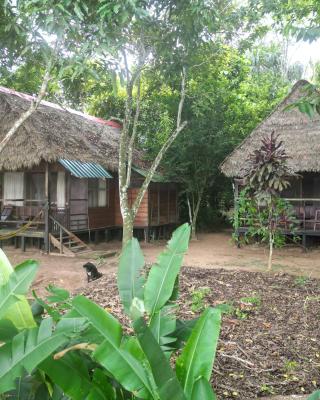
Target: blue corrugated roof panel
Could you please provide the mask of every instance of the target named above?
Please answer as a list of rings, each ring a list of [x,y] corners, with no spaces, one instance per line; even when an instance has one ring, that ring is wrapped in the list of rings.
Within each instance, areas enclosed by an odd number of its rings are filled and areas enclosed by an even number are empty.
[[[112,176],[100,165],[96,163],[88,162],[82,162],[75,160],[70,160],[60,159],[59,162],[62,166],[66,168],[70,173],[76,177],[81,178],[112,178]]]

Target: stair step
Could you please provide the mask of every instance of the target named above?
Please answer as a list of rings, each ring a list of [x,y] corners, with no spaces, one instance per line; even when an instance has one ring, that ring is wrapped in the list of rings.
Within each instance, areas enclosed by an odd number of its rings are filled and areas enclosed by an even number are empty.
[[[70,248],[71,251],[79,249],[83,248],[82,249],[87,248],[87,246],[85,245],[78,245],[80,246],[75,246]]]
[[[70,241],[66,242],[62,242],[64,246],[65,245],[76,244],[82,244],[80,242],[74,241]]]

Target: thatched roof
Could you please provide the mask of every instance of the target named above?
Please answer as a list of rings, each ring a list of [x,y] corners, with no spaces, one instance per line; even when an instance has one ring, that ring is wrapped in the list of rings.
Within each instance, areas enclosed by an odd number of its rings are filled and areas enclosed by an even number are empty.
[[[296,108],[288,110],[284,110],[288,105],[296,101],[300,98],[307,95],[303,88],[308,82],[304,80],[299,80],[293,87],[291,91],[288,95],[262,123],[255,129],[251,133],[224,161],[221,165],[221,170],[227,177],[244,177],[248,155],[261,146],[261,139],[266,136],[270,135],[273,130],[279,136],[279,140],[283,141],[286,152],[290,158],[288,161],[289,167],[295,172],[320,172],[320,116],[316,115],[313,119],[302,113]]]
[[[50,102],[42,101],[39,107],[9,141],[0,155],[0,169],[13,170],[27,168],[39,164],[41,160],[52,162],[62,159],[76,160],[86,162],[93,162],[98,163],[113,171],[117,169],[120,126],[112,121],[107,121],[72,110],[63,108]],[[0,86],[0,140],[1,140],[21,114],[29,108],[32,97]],[[134,156],[135,165],[140,165],[138,151]]]

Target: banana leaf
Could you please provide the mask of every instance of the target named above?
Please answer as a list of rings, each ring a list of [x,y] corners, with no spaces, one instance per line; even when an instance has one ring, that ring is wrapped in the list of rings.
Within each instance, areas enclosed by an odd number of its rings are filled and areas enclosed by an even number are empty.
[[[143,298],[143,287],[145,279],[142,275],[142,271],[144,266],[144,258],[137,239],[134,238],[127,243],[120,256],[119,265],[117,276],[119,294],[125,311],[130,317],[130,309],[133,298],[137,297],[142,300]]]
[[[96,350],[93,354],[94,359],[98,361],[102,366],[106,368],[126,390],[136,393],[138,398],[146,399],[153,398],[152,392],[152,387],[149,380],[147,372],[142,364],[127,351],[113,345],[106,339]]]
[[[216,400],[216,396],[210,384],[205,378],[201,377],[195,382],[192,393],[191,400],[200,400],[198,399],[205,400]]]
[[[15,270],[8,276],[8,280],[4,284],[0,286],[0,318],[2,318],[8,314],[8,308],[15,304],[19,299],[18,295],[22,295],[26,293],[34,278],[38,268],[38,266],[35,262],[30,260],[23,263],[17,266]]]
[[[18,301],[11,305],[7,310],[3,318],[10,320],[14,324],[17,329],[21,330],[25,328],[32,328],[37,326],[34,320],[30,306],[27,300],[24,295],[17,295]],[[11,274],[12,274],[14,270],[4,252],[0,248],[0,286],[1,286],[7,283]],[[34,263],[34,265],[38,265],[36,261],[30,260],[29,263]]]
[[[93,358],[101,364],[108,372],[112,374],[125,389],[132,392],[138,393],[140,398],[152,398],[152,388],[149,381],[147,373],[142,364],[127,351],[120,347],[122,336],[122,328],[119,322],[110,314],[94,303],[82,296],[79,296],[73,299],[73,305],[75,309],[82,317],[86,317],[89,322],[99,333],[103,335],[105,340],[100,344],[93,354]]]
[[[200,377],[204,377],[209,382],[211,374],[219,336],[221,323],[221,313],[219,309],[207,308],[202,314],[196,324],[181,354],[176,361],[176,371],[178,378],[182,385],[185,393],[190,400],[196,380]]]
[[[318,391],[313,392],[308,398],[307,400],[320,400],[320,390],[316,390]]]
[[[83,358],[74,352],[70,352],[57,361],[50,357],[40,364],[39,368],[47,374],[55,384],[61,388],[65,394],[74,400],[81,400],[86,399],[88,395],[94,391],[96,400],[108,400],[109,398],[104,395],[103,390],[96,384],[92,382],[89,373],[87,366]]]
[[[20,332],[14,337],[12,341],[0,347],[0,394],[15,388],[15,381],[17,377],[23,376],[25,370],[29,373],[54,352],[57,348],[65,343],[69,340],[67,333],[73,333],[65,330],[57,331],[53,332],[53,325],[51,317],[43,320],[39,328],[35,328]]]
[[[171,297],[174,291],[176,279],[179,273],[183,258],[184,255],[188,248],[190,233],[190,227],[188,224],[184,224],[177,229],[168,243],[166,250],[160,254],[156,264],[152,266],[148,276],[144,292],[144,297],[145,307],[152,319],[155,313],[163,307]]]
[[[150,322],[149,327],[155,338],[157,342],[161,345],[161,349],[164,351],[168,351],[172,350],[171,347],[166,345],[176,342],[176,338],[174,334],[176,327],[176,320],[174,312],[176,307],[173,305],[163,307],[160,311],[159,311],[154,314],[154,316]]]
[[[135,332],[139,341],[141,347],[150,365],[153,375],[154,380],[157,386],[159,398],[161,400],[186,400],[181,386],[175,374],[171,368],[169,362],[166,358],[149,327],[146,324],[143,318],[138,318],[133,323]]]

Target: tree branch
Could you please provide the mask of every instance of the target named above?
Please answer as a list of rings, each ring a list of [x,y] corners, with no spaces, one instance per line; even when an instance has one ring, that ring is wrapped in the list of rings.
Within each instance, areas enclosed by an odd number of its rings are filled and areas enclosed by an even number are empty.
[[[51,75],[51,71],[54,65],[56,56],[58,51],[59,42],[57,41],[47,64],[40,89],[35,99],[31,103],[29,109],[20,116],[7,133],[3,139],[0,144],[0,153],[2,152],[8,142],[14,135],[17,131],[31,116],[35,112],[39,106],[42,100],[46,94],[47,87],[50,80]]]
[[[139,76],[137,80],[137,89],[136,110],[134,118],[132,133],[130,139],[128,149],[128,158],[127,173],[126,186],[126,190],[129,187],[131,178],[131,173],[133,154],[134,148],[134,144],[136,137],[140,111],[141,95],[141,77]]]
[[[173,142],[179,134],[185,127],[187,125],[187,121],[181,122],[181,118],[185,97],[185,90],[186,71],[184,66],[183,68],[182,75],[180,100],[178,108],[177,119],[177,126],[175,130],[172,134],[166,141],[161,148],[151,166],[149,170],[134,202],[132,208],[132,215],[134,219],[139,208],[141,204],[142,200],[155,172],[159,165],[164,155]]]

